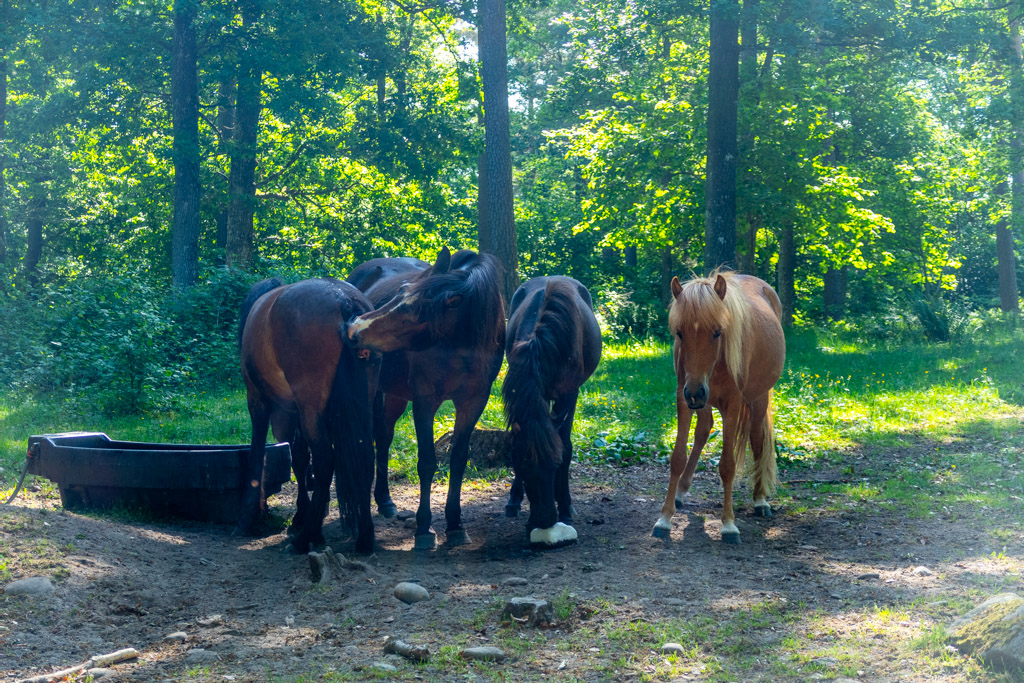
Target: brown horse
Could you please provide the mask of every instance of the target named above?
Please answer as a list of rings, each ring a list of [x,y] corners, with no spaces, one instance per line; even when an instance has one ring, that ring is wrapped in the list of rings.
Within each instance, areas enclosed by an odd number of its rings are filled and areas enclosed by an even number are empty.
[[[267,431],[272,425],[275,438],[289,441],[299,491],[292,526],[292,548],[298,553],[323,546],[322,522],[328,508],[332,475],[335,479],[342,520],[356,532],[356,549],[361,552],[372,551],[374,536],[369,502],[373,471],[371,396],[375,393],[380,364],[379,358],[353,348],[344,332],[348,320],[372,309],[363,293],[348,283],[332,279],[305,280],[288,286],[273,278],[254,285],[241,308],[239,335],[241,360],[252,427],[252,435],[248,473],[251,488],[247,490],[237,532],[250,533],[265,504],[262,487]],[[313,494],[310,502],[307,479],[312,478]]]
[[[785,341],[781,324],[781,305],[777,294],[767,283],[755,277],[735,273],[715,271],[709,278],[694,279],[682,285],[676,277],[671,281],[672,300],[668,324],[675,337],[673,353],[677,382],[677,435],[671,461],[668,492],[652,535],[661,538],[670,538],[672,516],[690,486],[701,453],[713,425],[712,407],[719,409],[723,422],[723,448],[718,470],[723,484],[722,540],[738,545],[741,535],[733,520],[732,487],[736,470],[742,470],[748,441],[753,453],[754,509],[756,516],[771,517],[771,508],[767,501],[777,482],[770,393],[781,374],[785,358]],[[698,414],[693,446],[687,460],[686,447],[693,413]]]
[[[571,434],[580,387],[592,375],[600,360],[602,343],[590,293],[580,282],[568,277],[536,277],[522,285],[513,296],[506,340],[508,369],[502,390],[506,421],[512,435],[510,451],[516,475],[506,510],[507,516],[518,516],[524,489],[530,500],[530,516],[527,526],[532,544],[555,546],[574,541],[578,534],[572,526],[573,511],[569,487],[569,471],[572,454]]]
[[[451,399],[457,411],[450,457],[450,481],[445,510],[447,544],[453,546],[470,543],[461,521],[461,485],[468,459],[469,438],[489,398],[490,388],[502,364],[505,321],[496,261],[489,255],[463,250],[453,255],[444,247],[433,265],[425,268],[407,261],[371,262],[354,270],[349,280],[364,281],[365,267],[382,267],[386,274],[370,284],[366,294],[376,309],[351,321],[348,334],[354,344],[383,354],[378,396],[374,400],[377,479],[374,491],[379,510],[386,515],[394,515],[387,482],[388,451],[393,440],[395,424],[411,400],[417,441],[420,493],[415,542],[416,549],[436,548],[435,533],[431,530],[430,489],[437,465],[433,433],[433,419],[443,400]]]

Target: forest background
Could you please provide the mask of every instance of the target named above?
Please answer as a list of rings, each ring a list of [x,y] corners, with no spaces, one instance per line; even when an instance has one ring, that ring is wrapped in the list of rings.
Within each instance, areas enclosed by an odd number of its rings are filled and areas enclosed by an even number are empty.
[[[570,274],[591,288],[609,336],[664,337],[668,282],[725,263],[776,285],[789,327],[826,326],[884,344],[961,339],[1018,306],[1016,242],[1024,226],[1024,79],[1021,54],[1021,2],[746,0],[423,1],[327,0],[0,0],[0,384],[9,395],[47,395],[73,407],[127,414],[169,408],[186,392],[238,382],[234,341],[238,302],[257,277],[343,277],[358,263],[377,256],[434,257],[442,246],[493,251],[507,268],[508,286],[536,275]],[[482,106],[489,86],[502,92],[507,78],[508,116]]]

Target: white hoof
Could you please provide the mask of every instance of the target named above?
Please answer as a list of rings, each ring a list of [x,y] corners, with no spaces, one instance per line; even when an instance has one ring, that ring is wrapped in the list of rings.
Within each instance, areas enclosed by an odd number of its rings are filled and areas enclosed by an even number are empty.
[[[530,543],[534,544],[552,546],[565,544],[577,540],[578,536],[577,532],[574,527],[565,524],[561,522],[558,522],[550,528],[544,529],[533,529],[530,534]]]
[[[667,539],[671,537],[671,522],[661,518],[655,525],[652,532],[652,536],[663,539]]]

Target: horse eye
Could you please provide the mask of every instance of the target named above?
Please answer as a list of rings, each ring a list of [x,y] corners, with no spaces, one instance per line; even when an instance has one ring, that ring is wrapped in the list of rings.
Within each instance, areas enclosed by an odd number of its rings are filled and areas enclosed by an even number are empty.
[[[721,335],[721,329],[719,329],[714,331],[713,336],[714,339],[718,339]]]
[[[681,342],[683,339],[683,335],[681,331],[677,330],[676,333],[676,335],[679,339]]]

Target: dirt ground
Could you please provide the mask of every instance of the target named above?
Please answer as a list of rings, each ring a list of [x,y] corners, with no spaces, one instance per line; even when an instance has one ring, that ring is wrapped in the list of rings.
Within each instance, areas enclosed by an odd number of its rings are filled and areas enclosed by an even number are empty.
[[[258,539],[232,538],[229,527],[192,523],[138,522],[107,515],[65,513],[52,486],[22,493],[11,507],[0,506],[0,558],[13,578],[41,574],[55,578],[56,592],[41,599],[0,595],[0,678],[9,681],[57,670],[121,648],[137,648],[140,658],[111,666],[110,681],[179,681],[352,680],[710,680],[730,676],[743,680],[962,681],[963,668],[922,666],[907,644],[985,593],[1005,585],[1020,591],[1022,530],[1012,531],[1009,548],[997,548],[982,521],[904,518],[854,502],[844,511],[822,509],[810,479],[835,477],[836,473],[804,473],[786,489],[790,499],[770,521],[754,518],[746,488],[738,494],[737,522],[744,536],[739,547],[720,542],[720,486],[714,473],[699,471],[687,510],[676,515],[670,542],[650,537],[668,477],[664,467],[576,467],[573,476],[578,544],[540,553],[527,548],[523,521],[503,517],[509,481],[467,483],[463,492],[464,520],[473,543],[452,549],[443,544],[444,486],[436,483],[433,500],[439,548],[431,553],[412,550],[412,533],[401,520],[376,518],[377,550],[364,560],[370,571],[351,571],[325,585],[312,583],[307,557],[284,554],[285,532]],[[556,623],[540,628],[500,622],[501,606],[515,596],[534,596],[554,601]],[[388,634],[430,648],[432,658],[418,665],[382,651]],[[464,647],[499,646],[509,657],[503,662],[466,663],[457,656]],[[407,606],[392,595],[400,581],[416,581],[431,593],[428,600]],[[353,547],[333,515],[324,530],[330,546],[349,555]],[[392,489],[400,510],[415,510],[417,489],[401,484]],[[669,659],[660,648],[672,634],[697,648]],[[270,500],[282,520],[290,517],[293,492],[289,487]],[[738,670],[727,661],[732,653],[744,663]]]

